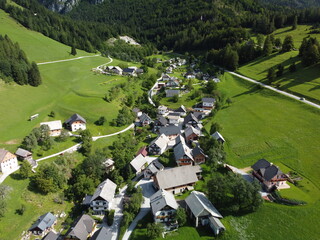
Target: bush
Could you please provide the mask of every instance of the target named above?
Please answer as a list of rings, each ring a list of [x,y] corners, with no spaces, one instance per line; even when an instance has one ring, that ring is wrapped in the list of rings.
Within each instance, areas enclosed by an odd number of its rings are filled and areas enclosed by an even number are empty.
[[[107,222],[108,226],[112,226],[114,221],[114,218],[115,210],[111,210],[111,211],[106,212],[107,216]]]

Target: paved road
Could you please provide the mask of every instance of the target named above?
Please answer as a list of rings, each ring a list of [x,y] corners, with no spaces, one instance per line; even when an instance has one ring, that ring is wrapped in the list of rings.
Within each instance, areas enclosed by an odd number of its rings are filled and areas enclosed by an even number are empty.
[[[83,56],[75,58],[69,59],[60,60],[52,61],[47,62],[37,63],[37,65],[42,65],[55,63],[64,62],[70,61],[77,60],[85,58],[87,58],[100,56],[102,55],[94,55],[90,56]]]
[[[153,181],[151,178],[150,180],[142,179],[136,185],[136,187],[139,186],[142,188],[143,193],[144,201],[141,205],[141,206],[140,210],[138,214],[130,225],[128,229],[126,231],[122,239],[123,240],[127,240],[131,237],[130,236],[140,220],[147,215],[150,210],[150,198],[155,192],[155,191],[152,185],[153,185]]]
[[[131,129],[134,128],[134,124],[131,124],[131,125],[124,129],[118,132],[112,134],[100,136],[92,137],[92,140],[95,141],[101,138],[105,138],[113,136],[118,135]]]
[[[319,105],[307,100],[300,100],[301,97],[299,97],[295,95],[280,90],[270,86],[257,81],[250,78],[244,76],[240,74],[226,70],[225,71],[231,74],[240,78],[264,87],[271,90],[276,92],[294,99],[309,105],[317,108],[320,109],[320,105]]]

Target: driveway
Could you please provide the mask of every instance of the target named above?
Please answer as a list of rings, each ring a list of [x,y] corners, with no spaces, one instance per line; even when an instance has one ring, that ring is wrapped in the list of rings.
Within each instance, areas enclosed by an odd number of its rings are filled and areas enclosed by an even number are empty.
[[[141,206],[140,210],[138,214],[130,225],[128,229],[126,231],[122,239],[123,240],[127,240],[131,237],[130,236],[140,220],[147,215],[150,210],[150,197],[155,193],[155,189],[153,187],[153,180],[151,179],[149,180],[145,179],[141,179],[136,185],[136,187],[139,186],[142,188],[143,198],[144,196],[144,201],[141,205]]]

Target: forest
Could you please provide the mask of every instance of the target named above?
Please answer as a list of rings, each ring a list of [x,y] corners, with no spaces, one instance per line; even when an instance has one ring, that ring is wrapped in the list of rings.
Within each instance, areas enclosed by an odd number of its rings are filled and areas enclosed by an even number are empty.
[[[30,63],[28,60],[26,55],[23,50],[21,50],[18,43],[13,43],[10,38],[6,34],[4,37],[0,34],[0,78],[7,82],[11,82],[13,81],[20,85],[26,85],[28,84],[32,86],[37,86],[41,84],[41,77],[36,63],[34,62]]]

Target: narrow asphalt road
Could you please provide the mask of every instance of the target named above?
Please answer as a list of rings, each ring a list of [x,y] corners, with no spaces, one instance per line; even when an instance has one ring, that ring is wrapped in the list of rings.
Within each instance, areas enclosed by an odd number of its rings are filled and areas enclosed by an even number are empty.
[[[262,83],[253,79],[249,78],[237,73],[226,70],[225,71],[227,72],[242,79],[243,79],[256,84],[264,87],[265,88],[269,89],[276,92],[294,99],[299,101],[301,102],[317,108],[320,109],[320,105],[319,105],[307,100],[301,100],[301,97],[299,97],[295,95],[280,90],[270,86]]]
[[[136,185],[137,188],[139,185],[142,189],[144,200],[144,201],[141,205],[140,210],[138,214],[130,225],[128,229],[126,231],[122,239],[123,240],[127,240],[131,237],[130,236],[140,220],[145,216],[147,215],[150,210],[150,198],[155,192],[154,188],[153,187],[153,181],[152,179],[146,180],[148,179],[141,179]]]
[[[78,60],[80,59],[93,57],[102,56],[100,55],[93,55],[91,56],[83,56],[75,58],[69,59],[60,60],[52,61],[47,62],[37,63],[37,65],[42,65],[55,63],[64,62]]]

